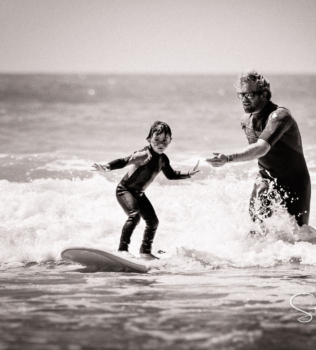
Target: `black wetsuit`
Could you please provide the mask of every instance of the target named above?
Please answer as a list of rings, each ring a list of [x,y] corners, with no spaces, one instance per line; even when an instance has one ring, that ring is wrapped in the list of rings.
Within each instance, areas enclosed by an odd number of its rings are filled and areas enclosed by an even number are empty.
[[[136,226],[139,222],[141,217],[145,220],[146,226],[140,251],[140,253],[151,253],[152,244],[159,223],[154,209],[144,192],[147,187],[151,184],[161,170],[167,178],[171,180],[190,178],[189,173],[183,174],[179,171],[174,171],[170,165],[169,159],[164,153],[158,154],[152,150],[151,145],[140,151],[136,152],[132,155],[128,157],[115,160],[110,162],[111,170],[123,168],[128,164],[135,164],[118,184],[116,192],[117,199],[125,212],[129,216],[123,228],[120,242],[119,251],[128,251],[131,236]],[[149,151],[152,157],[148,163],[144,164],[144,161],[148,158],[147,152]]]
[[[303,152],[301,138],[298,126],[291,114],[287,109],[278,106],[269,101],[261,112],[254,114],[248,114],[243,116],[241,122],[242,127],[250,144],[257,142],[260,139],[265,140],[271,147],[268,153],[264,156],[258,159],[259,171],[258,177],[253,190],[250,203],[250,212],[255,220],[256,216],[253,206],[255,197],[261,199],[262,205],[268,215],[270,214],[268,207],[269,202],[266,195],[269,188],[269,182],[273,181],[275,188],[282,197],[283,201],[291,215],[295,215],[298,225],[308,224],[310,211],[311,185],[309,174]]]

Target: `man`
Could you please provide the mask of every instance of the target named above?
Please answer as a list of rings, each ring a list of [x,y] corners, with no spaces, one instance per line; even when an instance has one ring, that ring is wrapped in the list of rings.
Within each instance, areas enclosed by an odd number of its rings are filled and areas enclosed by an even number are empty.
[[[241,74],[236,84],[237,94],[241,101],[246,114],[241,118],[241,124],[250,145],[237,153],[227,154],[214,153],[213,157],[205,159],[214,167],[220,167],[229,162],[240,162],[258,159],[259,170],[250,199],[250,214],[254,221],[262,222],[262,219],[272,215],[270,201],[276,191],[281,198],[289,213],[295,216],[297,223],[301,226],[308,223],[310,211],[311,185],[310,178],[303,152],[300,133],[296,122],[289,111],[285,108],[276,105],[270,101],[271,97],[270,84],[268,80],[257,72],[253,70]]]

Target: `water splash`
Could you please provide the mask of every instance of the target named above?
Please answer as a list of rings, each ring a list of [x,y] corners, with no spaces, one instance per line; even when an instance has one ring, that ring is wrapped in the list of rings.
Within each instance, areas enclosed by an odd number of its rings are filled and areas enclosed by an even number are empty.
[[[279,211],[265,222],[265,229],[259,237],[250,237],[249,231],[263,229],[257,224],[252,222],[248,214],[249,193],[252,186],[252,179],[239,177],[233,174],[225,176],[206,178],[200,181],[184,181],[164,183],[156,182],[146,192],[156,210],[160,223],[154,245],[154,253],[159,250],[166,251],[158,262],[153,265],[153,270],[162,269],[177,270],[200,270],[229,267],[272,266],[290,261],[294,257],[300,259],[302,264],[316,265],[316,246],[306,241],[316,237],[315,230],[307,226],[300,228],[279,203]],[[38,263],[50,260],[59,261],[62,249],[71,246],[84,246],[113,251],[117,250],[121,229],[126,219],[125,215],[116,201],[115,194],[116,183],[97,174],[90,179],[38,179],[28,183],[13,183],[4,180],[0,182],[1,210],[0,241],[0,260],[2,264],[24,263],[34,261]],[[137,256],[144,229],[144,222],[142,221],[133,234],[130,251]]]

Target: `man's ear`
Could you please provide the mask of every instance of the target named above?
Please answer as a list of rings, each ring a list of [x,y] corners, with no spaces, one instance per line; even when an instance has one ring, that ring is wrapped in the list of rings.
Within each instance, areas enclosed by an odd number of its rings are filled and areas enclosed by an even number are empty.
[[[261,99],[267,100],[267,95],[268,95],[267,91],[264,91],[261,95]]]

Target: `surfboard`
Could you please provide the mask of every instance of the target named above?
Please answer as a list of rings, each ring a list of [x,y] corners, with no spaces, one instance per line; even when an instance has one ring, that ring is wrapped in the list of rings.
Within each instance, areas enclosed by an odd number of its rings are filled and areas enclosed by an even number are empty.
[[[62,259],[81,264],[85,266],[89,266],[97,267],[104,270],[114,272],[133,272],[144,273],[148,272],[148,267],[135,259],[126,258],[114,253],[91,248],[79,247],[70,247],[62,251],[61,255]]]

